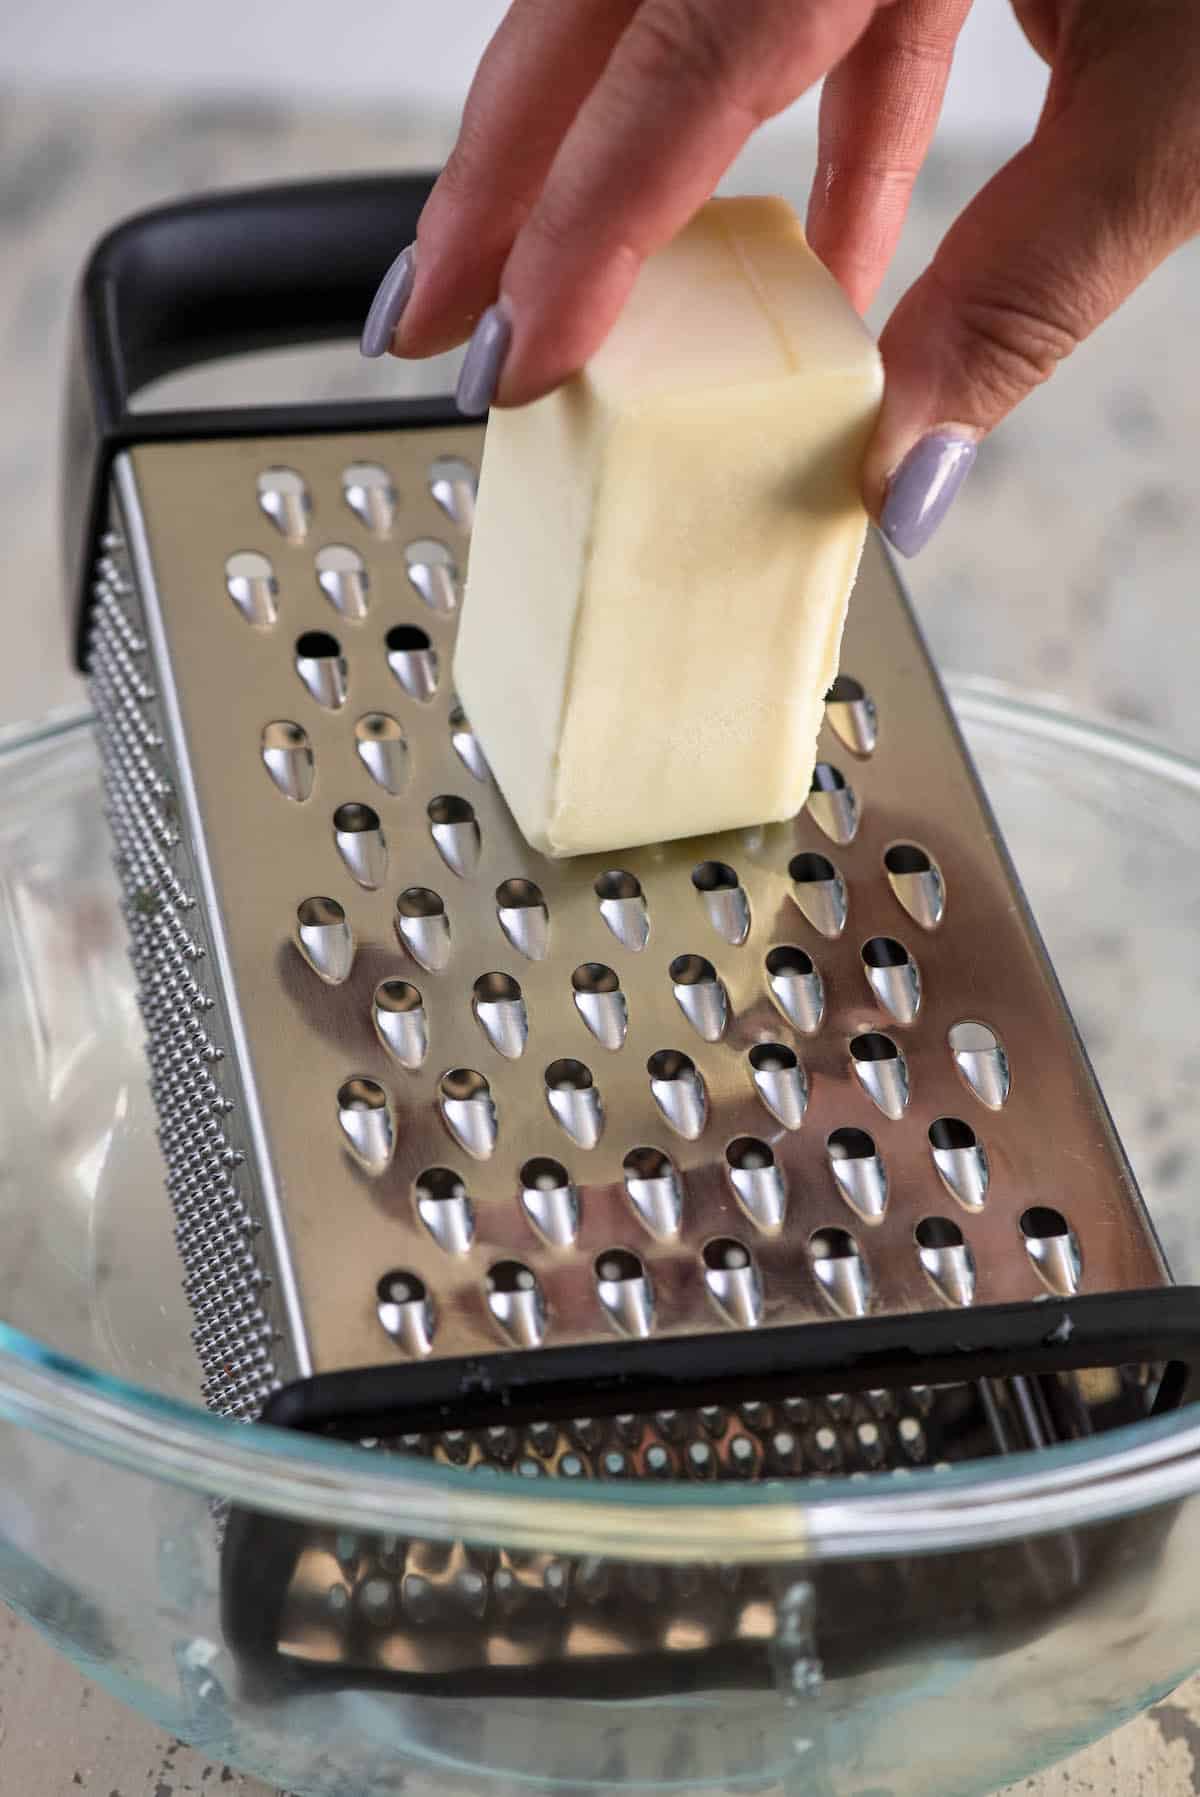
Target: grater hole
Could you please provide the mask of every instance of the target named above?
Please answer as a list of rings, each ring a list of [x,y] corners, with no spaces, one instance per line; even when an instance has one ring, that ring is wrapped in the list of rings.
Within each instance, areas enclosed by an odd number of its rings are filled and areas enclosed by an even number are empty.
[[[406,1069],[414,1070],[423,1064],[428,1049],[428,1030],[422,994],[416,986],[399,979],[388,979],[377,985],[373,1000],[373,1014],[376,1027],[387,1048]]]
[[[895,938],[875,937],[863,945],[862,958],[867,968],[879,970],[906,966],[911,962],[908,952]]]
[[[944,1185],[954,1198],[970,1210],[978,1210],[983,1206],[989,1185],[990,1171],[987,1156],[973,1129],[959,1118],[944,1117],[934,1121],[928,1132],[934,1164]]]
[[[496,1262],[488,1272],[488,1286],[491,1293],[508,1294],[535,1291],[537,1284],[535,1276],[527,1266],[514,1260]]]
[[[378,1175],[386,1168],[391,1158],[394,1142],[393,1122],[386,1093],[376,1081],[363,1076],[354,1076],[342,1083],[337,1094],[338,1116],[347,1145],[364,1168],[373,1175]]]
[[[694,888],[703,900],[711,925],[722,938],[735,947],[745,941],[750,929],[750,911],[749,902],[736,870],[723,862],[707,861],[693,868],[691,877]]]
[[[694,1077],[696,1073],[695,1064],[688,1055],[676,1050],[660,1050],[651,1055],[647,1062],[647,1070],[652,1080],[672,1082]]]
[[[341,648],[337,638],[325,631],[314,630],[303,633],[296,641],[296,653],[298,658],[315,660],[335,658],[341,655]]]
[[[476,1019],[492,1046],[509,1060],[519,1059],[524,1051],[528,1033],[528,1016],[520,983],[502,971],[492,971],[477,977],[473,987],[473,1008]]]
[[[810,956],[803,950],[795,947],[784,945],[771,950],[766,958],[766,967],[769,975],[773,978],[808,978],[815,972],[814,964]]]
[[[595,1257],[594,1270],[600,1300],[610,1319],[620,1332],[635,1337],[647,1337],[653,1329],[654,1311],[653,1292],[641,1258],[632,1250],[616,1246]]]
[[[896,1045],[889,1037],[877,1032],[870,1032],[859,1035],[852,1039],[850,1046],[853,1057],[858,1063],[875,1063],[896,1060],[899,1056],[899,1051]]]
[[[444,902],[437,893],[427,888],[411,887],[402,892],[396,903],[397,912],[402,916],[408,918],[427,918],[443,916],[445,911]]]
[[[405,691],[418,702],[427,703],[436,693],[438,682],[438,658],[427,633],[418,626],[402,624],[390,627],[385,636],[385,648],[390,669]]]
[[[747,1249],[739,1242],[732,1238],[722,1238],[706,1243],[701,1251],[706,1268],[712,1272],[729,1272],[743,1270],[750,1266],[752,1257]]]
[[[481,845],[481,834],[473,806],[466,800],[454,795],[439,795],[428,802],[427,813],[435,845],[449,869],[461,877],[468,876],[477,864]]]
[[[1007,1054],[994,1031],[989,1026],[973,1020],[964,1020],[952,1026],[948,1034],[948,1042],[960,1075],[974,1095],[990,1109],[1001,1109],[1010,1093],[1011,1077]]]
[[[1020,1219],[1020,1227],[1029,1256],[1047,1287],[1056,1295],[1071,1296],[1078,1291],[1082,1265],[1082,1259],[1077,1237],[1065,1217],[1053,1207],[1035,1206],[1025,1211]]]
[[[797,1056],[788,1045],[777,1042],[764,1042],[751,1047],[747,1057],[758,1096],[771,1115],[789,1131],[801,1127],[808,1105],[808,1082]]]
[[[724,1035],[728,1017],[728,997],[725,987],[712,963],[707,958],[694,954],[677,956],[670,964],[669,973],[676,1000],[685,1016],[703,1039],[714,1043]]]
[[[974,1149],[977,1145],[977,1138],[973,1129],[960,1119],[947,1117],[935,1120],[928,1132],[931,1145],[937,1151],[961,1151]]]
[[[468,532],[473,527],[477,484],[476,473],[471,464],[460,456],[445,455],[434,458],[429,471],[429,490],[434,500],[450,519]]]
[[[242,551],[230,555],[225,562],[225,580],[228,594],[246,621],[258,628],[268,628],[275,623],[278,613],[278,584],[270,559],[257,551]]]
[[[521,1002],[522,990],[518,982],[510,976],[501,972],[490,972],[480,976],[475,982],[473,989],[476,1002],[489,1004]]]
[[[590,1071],[582,1062],[569,1058],[562,1058],[550,1063],[545,1072],[546,1085],[552,1091],[584,1091],[592,1088],[594,1081]]]
[[[488,1082],[484,1076],[475,1070],[463,1068],[455,1068],[443,1075],[439,1083],[439,1089],[446,1100],[452,1102],[471,1102],[487,1096],[490,1090]]]
[[[582,1148],[591,1149],[600,1140],[605,1116],[591,1070],[583,1063],[571,1057],[564,1057],[554,1061],[546,1068],[544,1078],[546,1096],[550,1110],[566,1133]]]
[[[430,1235],[442,1250],[451,1254],[464,1254],[469,1251],[475,1236],[475,1209],[462,1177],[454,1170],[437,1165],[420,1172],[413,1184],[418,1215]]]
[[[641,1146],[627,1152],[622,1163],[627,1197],[638,1219],[655,1239],[668,1240],[678,1235],[682,1214],[683,1192],[677,1171],[669,1156],[653,1146]]]
[[[871,1136],[859,1128],[843,1127],[833,1131],[827,1138],[826,1149],[833,1175],[841,1196],[864,1221],[875,1224],[882,1218],[886,1209],[888,1194],[886,1170]]]
[[[296,470],[285,466],[272,466],[265,469],[257,476],[256,484],[259,507],[288,541],[299,544],[306,537],[313,502],[305,480]]]
[[[348,690],[348,672],[338,639],[328,632],[315,630],[302,633],[295,642],[295,664],[298,675],[314,700],[327,709],[338,709],[344,704]]]
[[[409,582],[425,602],[436,612],[448,614],[455,610],[459,599],[459,572],[453,556],[445,544],[435,539],[418,539],[405,546],[404,555]]]
[[[359,758],[377,784],[394,796],[403,789],[407,773],[408,749],[404,731],[398,720],[386,713],[371,712],[358,719],[355,725],[356,748]]]
[[[834,732],[851,751],[861,757],[871,756],[877,746],[878,734],[877,708],[861,683],[853,677],[839,674],[826,695],[826,716]]]
[[[490,776],[490,770],[481,746],[461,705],[456,702],[451,708],[448,718],[452,746],[462,763],[479,782],[486,782]]]
[[[581,1206],[578,1194],[566,1168],[556,1160],[546,1157],[535,1157],[524,1164],[520,1170],[521,1202],[527,1218],[537,1233],[552,1247],[570,1247],[577,1239],[580,1223]]]
[[[893,844],[884,853],[884,866],[893,894],[908,913],[922,928],[935,929],[943,917],[945,905],[945,888],[940,870],[923,846],[909,842]]]
[[[369,1079],[357,1076],[343,1083],[338,1094],[338,1103],[342,1109],[352,1112],[369,1112],[386,1108],[386,1094],[377,1083]]]
[[[340,833],[362,833],[380,829],[380,820],[378,814],[370,807],[359,802],[349,802],[339,806],[334,813],[334,827]]]
[[[813,1233],[808,1242],[808,1254],[815,1276],[831,1306],[842,1315],[862,1316],[868,1308],[869,1290],[866,1269],[855,1238],[850,1232],[839,1227],[826,1226]]]
[[[748,1057],[751,1065],[757,1072],[778,1072],[796,1069],[799,1065],[797,1056],[791,1048],[779,1043],[762,1043],[750,1049]]]
[[[795,898],[808,921],[823,935],[831,938],[840,935],[845,925],[848,907],[845,884],[839,872],[826,856],[812,851],[805,851],[793,856],[788,865],[788,873],[793,883]]]
[[[702,893],[736,890],[740,884],[736,871],[726,864],[715,861],[709,861],[700,864],[694,869],[691,877],[693,885]]]
[[[542,960],[547,952],[549,935],[549,913],[542,891],[533,881],[520,877],[506,879],[496,888],[495,897],[499,922],[505,935],[513,946],[529,960]]]
[[[381,1325],[396,1344],[415,1357],[427,1355],[431,1351],[436,1318],[435,1308],[424,1281],[415,1273],[407,1269],[394,1269],[380,1277],[376,1287],[376,1311]]]
[[[395,518],[398,500],[397,490],[388,471],[377,463],[360,462],[347,465],[342,474],[342,489],[345,502],[358,518],[376,535],[383,536],[389,534]]]
[[[776,1234],[782,1226],[786,1212],[787,1194],[783,1176],[771,1146],[759,1138],[745,1136],[736,1138],[726,1146],[725,1156],[729,1179],[738,1202],[751,1221],[765,1233]]]
[[[922,991],[919,969],[904,945],[895,938],[879,936],[870,939],[862,946],[861,955],[868,982],[880,1003],[901,1025],[914,1022],[920,1007]]]
[[[856,795],[839,769],[829,762],[817,762],[814,768],[806,809],[813,820],[827,837],[842,846],[852,841],[858,829],[859,815]]]
[[[453,1068],[441,1077],[438,1089],[441,1114],[451,1134],[461,1147],[477,1159],[486,1159],[493,1153],[497,1138],[497,1117],[489,1083],[476,1069]]]
[[[854,1070],[863,1089],[881,1111],[892,1120],[899,1120],[909,1103],[910,1089],[907,1064],[897,1044],[889,1037],[879,1032],[865,1032],[851,1039],[850,1050]]]
[[[307,732],[297,723],[286,720],[276,720],[265,725],[261,738],[261,754],[264,765],[279,791],[294,802],[303,803],[311,795],[314,779],[314,756]]]
[[[689,986],[715,984],[718,976],[712,963],[705,958],[694,954],[686,954],[678,957],[671,962],[669,971],[672,981],[676,984]]]
[[[370,891],[383,885],[387,864],[387,848],[379,817],[372,807],[356,801],[351,801],[338,806],[333,815],[333,825],[336,845],[349,872],[360,885]]]
[[[532,1191],[550,1191],[559,1189],[569,1184],[569,1176],[562,1164],[548,1157],[535,1157],[524,1164],[519,1174],[523,1188]]]
[[[576,993],[599,994],[611,994],[620,990],[620,981],[614,970],[602,963],[592,962],[579,965],[572,973],[572,985]]]
[[[690,1057],[676,1049],[655,1051],[647,1060],[647,1071],[650,1077],[652,1094],[664,1119],[679,1134],[689,1140],[694,1140],[702,1134],[706,1123],[708,1110],[706,1089]]]
[[[641,885],[637,878],[626,870],[612,869],[599,874],[593,882],[593,889],[600,903],[601,914],[612,933],[623,946],[637,953],[643,949],[649,935],[649,917]]]
[[[382,982],[376,990],[375,1002],[378,1010],[399,1015],[410,1014],[423,1008],[423,999],[419,989],[405,981],[393,979]]]
[[[914,1234],[918,1247],[929,1250],[937,1250],[962,1247],[964,1243],[962,1231],[955,1223],[943,1217],[927,1217],[917,1224]]]
[[[784,944],[771,949],[764,960],[768,982],[773,999],[787,1021],[802,1033],[811,1034],[819,1029],[824,1013],[825,1000],[823,984],[811,957],[802,948]]]
[[[342,544],[330,544],[319,550],[314,559],[318,584],[325,596],[340,614],[351,620],[360,621],[367,615],[369,578],[362,556],[352,547]]]
[[[763,1316],[763,1296],[761,1279],[749,1248],[735,1238],[724,1237],[708,1240],[701,1249],[705,1283],[711,1297],[726,1320],[738,1328],[755,1328]],[[720,1425],[715,1432],[719,1434],[724,1424],[724,1413],[718,1410],[716,1417]]]
[[[301,902],[297,909],[297,921],[302,928],[317,928],[334,927],[345,923],[345,912],[340,903],[327,897],[311,897]]]

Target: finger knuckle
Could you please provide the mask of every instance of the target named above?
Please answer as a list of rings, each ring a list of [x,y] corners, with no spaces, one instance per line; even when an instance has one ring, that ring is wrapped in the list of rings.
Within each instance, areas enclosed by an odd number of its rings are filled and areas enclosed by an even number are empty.
[[[1069,298],[1045,287],[996,284],[947,291],[945,296],[957,325],[958,352],[971,385],[983,391],[991,407],[1008,407],[1025,392],[1044,383],[1087,333]]]
[[[750,112],[756,111],[751,97],[755,70],[746,68],[744,17],[739,7],[712,6],[701,0],[652,0],[637,13],[627,39],[629,75],[639,86],[652,88],[691,85],[708,95]]]

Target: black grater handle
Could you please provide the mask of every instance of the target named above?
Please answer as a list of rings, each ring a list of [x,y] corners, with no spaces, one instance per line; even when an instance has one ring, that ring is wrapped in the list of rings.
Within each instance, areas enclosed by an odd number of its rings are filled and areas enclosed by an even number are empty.
[[[77,663],[83,665],[90,590],[111,460],[121,449],[147,441],[407,427],[445,419],[445,400],[389,400],[193,411],[133,411],[131,402],[143,387],[163,376],[219,357],[358,336],[375,288],[394,255],[412,238],[434,175],[410,174],[317,180],[210,194],[141,212],[118,225],[97,243],[83,271],[75,308],[65,406],[61,502],[64,571]]]

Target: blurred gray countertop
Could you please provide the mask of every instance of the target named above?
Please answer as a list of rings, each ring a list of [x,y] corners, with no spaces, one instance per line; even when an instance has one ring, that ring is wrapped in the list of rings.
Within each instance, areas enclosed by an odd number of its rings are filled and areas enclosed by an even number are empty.
[[[913,596],[940,664],[1046,693],[1160,736],[1199,755],[1200,582],[1200,368],[1194,336],[1200,309],[1200,243],[1179,254],[989,442],[944,531],[910,573]],[[89,244],[109,223],[142,205],[215,186],[351,170],[429,166],[445,155],[453,122],[397,106],[390,114],[320,113],[272,102],[206,103],[0,93],[0,349],[6,426],[0,436],[0,537],[5,596],[0,723],[84,699],[68,668],[54,525],[59,401],[71,284]],[[214,1765],[161,1733],[84,1680],[15,1617],[0,1611],[0,1790],[24,1797],[194,1797],[219,1791],[273,1797],[267,1786]],[[1196,1797],[1200,1790],[1200,1680],[1066,1765],[1013,1788],[1036,1797]],[[943,148],[926,168],[882,307],[910,281],[957,210],[1008,152]],[[404,378],[394,365],[365,367],[341,351],[279,356],[257,378],[253,398],[380,392]],[[746,154],[732,184],[747,191],[784,191],[800,206],[812,154],[802,137],[777,129]],[[196,396],[246,395],[245,374],[209,372]],[[424,369],[417,376],[429,391],[447,371]]]

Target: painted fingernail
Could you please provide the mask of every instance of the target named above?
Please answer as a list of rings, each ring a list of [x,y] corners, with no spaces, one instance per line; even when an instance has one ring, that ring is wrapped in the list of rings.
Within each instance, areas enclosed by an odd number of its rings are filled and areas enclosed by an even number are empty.
[[[927,543],[944,518],[976,458],[977,444],[966,436],[942,429],[923,437],[907,453],[890,480],[880,518],[881,531],[894,548],[905,557],[915,556]]]
[[[456,393],[456,405],[462,414],[473,417],[484,415],[492,403],[511,341],[512,327],[508,304],[502,297],[481,315],[469,343],[461,370]]]
[[[360,350],[363,357],[378,358],[386,353],[411,294],[415,276],[416,245],[411,243],[398,255],[385,274],[372,301],[361,335]]]

